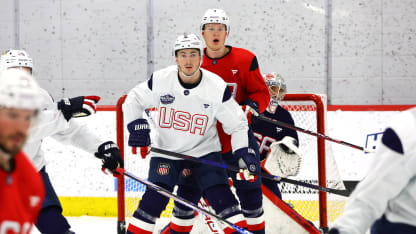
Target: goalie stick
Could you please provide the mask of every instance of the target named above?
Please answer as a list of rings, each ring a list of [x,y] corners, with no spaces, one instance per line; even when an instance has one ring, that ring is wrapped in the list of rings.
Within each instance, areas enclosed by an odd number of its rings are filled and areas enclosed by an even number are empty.
[[[195,204],[185,199],[180,197],[161,187],[145,179],[138,177],[127,171],[122,168],[119,168],[115,170],[115,174],[118,173],[122,175],[126,176],[136,181],[144,184],[149,188],[159,193],[180,203],[204,215],[209,217],[214,218],[220,222],[229,226],[238,232],[242,234],[253,234],[253,233],[230,222],[224,219],[219,216],[199,207]]]
[[[352,193],[348,190],[341,190],[330,188],[320,186],[299,181],[268,174],[261,171],[258,175],[264,178],[272,180],[278,182],[280,181],[309,188],[322,191],[339,195],[347,197]],[[239,168],[234,166],[223,163],[211,161],[182,154],[161,149],[157,148],[151,147],[150,151],[178,158],[184,159],[203,164],[219,167],[236,172],[239,172]]]
[[[299,127],[283,122],[267,117],[263,115],[259,115],[254,117],[256,117],[256,118],[276,125],[305,133],[314,136],[322,138],[342,145],[349,146],[349,147],[363,151],[366,153],[372,153],[375,151],[374,150],[355,145],[350,143],[332,138],[326,135],[325,135],[308,130]]]

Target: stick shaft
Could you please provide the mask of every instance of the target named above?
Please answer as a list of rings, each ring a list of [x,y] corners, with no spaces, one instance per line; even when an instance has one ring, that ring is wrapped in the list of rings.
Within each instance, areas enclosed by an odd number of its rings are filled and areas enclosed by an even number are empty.
[[[366,152],[372,152],[372,150],[369,150],[363,147],[343,141],[335,139],[325,135],[315,132],[298,127],[287,123],[283,122],[267,117],[263,115],[258,115],[260,116],[254,116],[257,118],[264,121],[283,127],[284,127],[301,132],[314,136],[322,138],[326,140],[330,141],[347,146],[353,148]]]
[[[195,204],[185,199],[180,197],[161,187],[145,179],[140,178],[129,172],[125,170],[121,173],[128,177],[134,180],[147,185],[147,187],[159,193],[180,203],[190,208],[199,212],[204,215],[214,218],[223,223],[231,227],[238,232],[244,234],[252,234],[251,232],[244,229],[212,213],[199,207]]]
[[[280,181],[305,187],[326,192],[348,197],[351,193],[347,190],[341,190],[324,187],[299,181],[281,177],[272,175],[262,172],[260,172],[259,176],[268,179],[278,182]],[[184,159],[203,164],[211,165],[212,166],[221,167],[235,172],[239,172],[239,168],[234,166],[223,163],[211,161],[186,155],[157,148],[151,147],[150,151],[178,158]]]

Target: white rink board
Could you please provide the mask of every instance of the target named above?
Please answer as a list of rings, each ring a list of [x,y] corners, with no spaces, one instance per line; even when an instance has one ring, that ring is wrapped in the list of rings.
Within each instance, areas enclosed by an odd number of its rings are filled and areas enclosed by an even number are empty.
[[[43,142],[43,148],[45,151],[48,162],[47,169],[53,184],[59,196],[67,196],[116,197],[114,177],[101,173],[101,162],[92,155],[70,146],[65,146],[53,140],[46,138]],[[399,111],[373,111],[369,112],[359,111],[329,111],[327,115],[328,117],[328,130],[327,135],[333,138],[361,146],[365,146],[368,134],[372,134],[382,132],[388,122]],[[359,180],[364,177],[373,158],[371,154],[365,154],[358,150],[345,146],[334,143],[331,143],[341,176],[343,180]],[[115,111],[99,111],[96,115],[85,118],[78,118],[77,121],[85,122],[90,128],[98,134],[103,141],[109,140],[116,141],[115,116]],[[131,171],[140,176],[146,176],[141,172]]]

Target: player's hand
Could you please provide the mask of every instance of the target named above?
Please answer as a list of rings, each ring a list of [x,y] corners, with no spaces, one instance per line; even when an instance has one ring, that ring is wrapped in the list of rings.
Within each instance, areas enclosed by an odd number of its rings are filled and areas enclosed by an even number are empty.
[[[96,151],[95,155],[96,157],[102,159],[103,163],[103,168],[105,168],[111,171],[113,171],[118,168],[120,167],[124,167],[124,165],[119,149],[116,144],[112,141],[108,141],[103,143],[98,147],[97,153]]]
[[[133,154],[136,154],[136,147],[141,147],[140,150],[141,156],[144,160],[148,152],[148,147],[150,144],[150,127],[146,119],[137,119],[128,124],[127,127],[130,134],[129,136],[128,145],[132,147]]]
[[[238,163],[240,170],[236,175],[237,180],[250,180],[248,181],[253,182],[257,179],[260,168],[258,159],[256,157],[255,153],[253,149],[246,147],[242,147],[244,148],[239,149],[234,152],[236,157],[238,158]]]
[[[80,97],[68,98],[64,98],[57,103],[57,105],[58,109],[62,112],[66,120],[68,121],[73,117],[83,117],[88,116],[95,113],[96,111],[96,105],[100,99],[100,97],[98,96],[78,96]]]
[[[248,123],[251,124],[252,120],[251,121],[252,115],[257,116],[259,116],[259,111],[257,103],[250,99],[247,99],[242,102],[241,101],[242,108],[245,113],[247,117]]]

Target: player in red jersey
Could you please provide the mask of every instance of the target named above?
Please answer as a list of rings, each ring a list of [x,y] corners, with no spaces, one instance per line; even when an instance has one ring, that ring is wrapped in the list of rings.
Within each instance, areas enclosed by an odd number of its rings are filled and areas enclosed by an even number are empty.
[[[41,103],[41,94],[38,86],[31,75],[24,71],[18,69],[0,70],[0,192],[0,233],[30,233],[33,224],[36,220],[43,201],[45,192],[41,177],[29,160],[21,150],[24,144],[30,125],[34,120]]]
[[[223,9],[208,9],[202,18],[201,25],[201,30],[206,46],[201,67],[218,75],[228,84],[232,91],[232,95],[245,111],[247,115],[248,122],[251,123],[252,114],[256,115],[265,111],[270,101],[270,94],[263,78],[260,72],[256,56],[251,52],[245,49],[230,46],[225,44],[230,31],[230,21],[228,16]],[[228,173],[233,180],[237,195],[240,201],[242,210],[248,225],[248,230],[254,233],[265,233],[265,224],[262,205],[262,200],[261,179],[255,177],[250,167],[238,173]],[[243,160],[235,156],[232,151],[231,146],[231,137],[223,131],[221,124],[217,124],[218,132],[222,148],[223,160],[228,164],[240,166]],[[190,226],[189,221],[191,211],[186,207],[176,203],[173,214],[174,218],[170,227],[170,233],[178,233],[181,226]],[[249,147],[254,149],[257,157],[253,159],[259,168],[259,147],[250,128],[249,133]],[[196,196],[197,191],[189,186],[179,186],[178,194],[184,194],[184,198]]]

